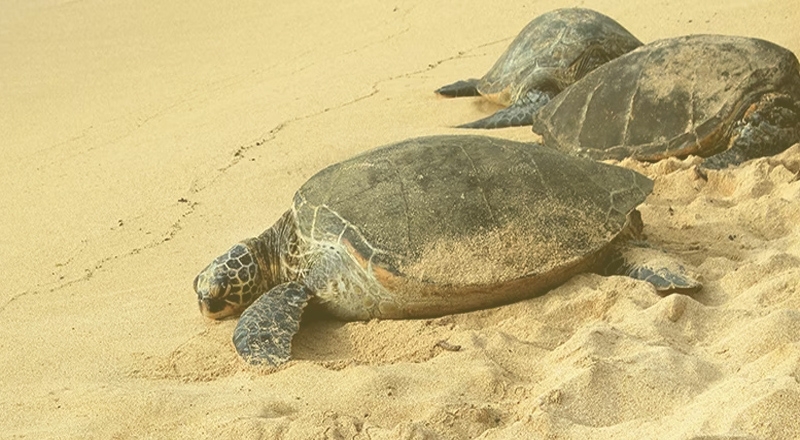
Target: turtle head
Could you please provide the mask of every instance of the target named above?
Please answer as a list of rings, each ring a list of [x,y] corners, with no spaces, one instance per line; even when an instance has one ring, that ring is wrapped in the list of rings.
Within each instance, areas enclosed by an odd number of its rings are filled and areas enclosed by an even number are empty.
[[[262,276],[257,259],[250,247],[244,243],[238,243],[222,255],[218,257],[197,275],[194,281],[194,289],[197,293],[199,305],[202,314],[208,318],[219,319],[239,314],[257,299],[260,293]]]

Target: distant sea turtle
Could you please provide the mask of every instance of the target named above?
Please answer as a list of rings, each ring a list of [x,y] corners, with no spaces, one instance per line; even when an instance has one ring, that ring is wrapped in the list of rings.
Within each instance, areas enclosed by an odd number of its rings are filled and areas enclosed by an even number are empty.
[[[541,146],[479,136],[438,136],[413,139],[371,150],[325,169],[310,178],[295,194],[293,206],[274,225],[259,236],[241,241],[205,268],[193,281],[203,315],[217,319],[242,313],[232,339],[239,354],[250,363],[277,365],[289,360],[292,336],[297,332],[303,308],[311,299],[332,315],[344,320],[392,319],[439,316],[499,305],[543,293],[582,271],[600,271],[606,267],[650,282],[661,290],[694,290],[700,286],[672,262],[672,268],[658,263],[668,261],[664,253],[642,247],[618,245],[641,232],[641,218],[635,209],[652,190],[653,181],[631,170],[568,155]]]
[[[463,128],[496,128],[514,126],[530,125],[532,117],[539,108],[564,89],[598,66],[634,49],[643,44],[618,23],[609,17],[589,9],[570,8],[554,10],[538,16],[523,29],[489,71],[480,79],[463,80],[436,90],[438,94],[449,97],[472,96],[482,96],[491,101],[507,107],[486,118],[459,126]]]
[[[656,161],[670,156],[684,157],[691,154],[711,158],[704,161],[704,168],[721,168],[750,159],[780,152],[800,140],[800,73],[796,56],[788,50],[761,39],[714,35],[692,35],[653,42],[618,58],[598,68],[557,96],[533,117],[533,130],[542,135],[545,145],[596,159],[618,159],[630,157],[646,161]]]

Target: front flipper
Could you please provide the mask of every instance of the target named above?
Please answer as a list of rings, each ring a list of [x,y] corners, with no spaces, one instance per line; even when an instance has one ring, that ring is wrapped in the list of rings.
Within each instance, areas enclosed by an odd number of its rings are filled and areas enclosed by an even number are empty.
[[[615,258],[605,271],[606,275],[624,275],[647,282],[653,285],[659,293],[677,292],[682,293],[692,293],[702,289],[702,284],[691,276],[682,263],[660,250],[651,248],[644,243],[632,243],[619,251]]]
[[[298,331],[302,312],[311,296],[311,292],[301,284],[294,282],[290,282],[276,286],[260,297],[241,315],[233,335],[233,342],[239,355],[250,364],[257,365],[268,365],[277,366],[289,360],[291,353],[291,342],[293,337]]]
[[[510,106],[500,110],[488,117],[469,123],[457,126],[457,128],[472,128],[489,129],[532,125],[533,117],[539,110],[542,107],[550,101],[555,94],[548,92],[537,90],[531,90],[522,98]]]
[[[434,92],[438,94],[447,97],[461,97],[480,96],[480,93],[477,88],[480,80],[478,79],[472,78],[470,79],[458,81],[452,84],[446,85],[441,87]]]
[[[800,140],[800,103],[794,101],[787,95],[769,94],[762,97],[757,103],[753,105],[735,129],[730,146],[727,150],[708,158],[702,163],[701,168],[712,169],[722,169],[732,165],[738,165],[744,162],[755,158],[774,155],[782,152],[792,145]]]

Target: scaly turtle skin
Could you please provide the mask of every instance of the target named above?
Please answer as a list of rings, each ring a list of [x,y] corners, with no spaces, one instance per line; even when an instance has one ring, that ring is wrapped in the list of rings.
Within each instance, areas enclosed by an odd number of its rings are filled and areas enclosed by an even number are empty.
[[[496,128],[529,125],[535,112],[561,91],[600,65],[640,46],[642,43],[618,23],[609,17],[589,9],[569,8],[555,10],[541,15],[529,23],[514,40],[489,71],[480,79],[463,80],[440,88],[435,92],[447,97],[476,96],[481,95],[491,101],[507,107],[486,118],[458,126],[462,128]]]
[[[630,157],[645,161],[656,161],[667,157],[697,155],[710,158],[704,161],[704,168],[718,169],[754,158],[781,152],[800,139],[800,74],[797,57],[788,50],[767,41],[750,38],[714,35],[692,35],[653,42],[618,58],[598,68],[557,96],[534,116],[533,130],[542,135],[545,145],[564,151],[598,159],[618,159]]]
[[[641,231],[641,220],[634,208],[652,191],[652,181],[634,171],[560,153],[547,147],[479,136],[436,136],[413,139],[371,150],[318,172],[295,193],[293,206],[273,226],[260,235],[237,244],[199,273],[194,284],[202,313],[216,319],[243,312],[233,336],[236,349],[249,363],[277,365],[288,360],[303,308],[310,301],[317,301],[325,311],[342,320],[431,317],[495,306],[544,293],[582,271],[606,271],[613,260],[613,273],[628,273],[649,281],[661,290],[694,290],[700,286],[679,268],[661,270],[652,258],[653,250],[619,246]],[[637,257],[627,258],[635,250]]]

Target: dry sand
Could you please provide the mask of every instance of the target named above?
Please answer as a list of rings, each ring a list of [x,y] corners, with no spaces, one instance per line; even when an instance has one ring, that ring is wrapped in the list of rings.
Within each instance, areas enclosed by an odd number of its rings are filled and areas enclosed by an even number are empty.
[[[620,277],[581,275],[543,297],[493,309],[438,319],[357,323],[306,321],[295,341],[295,360],[271,375],[241,364],[229,343],[235,321],[207,322],[199,315],[191,279],[206,263],[237,240],[262,232],[288,207],[294,190],[318,169],[368,148],[417,135],[461,132],[448,127],[476,119],[495,109],[475,99],[444,100],[431,93],[439,85],[484,73],[515,35],[534,16],[569,2],[460,2],[458,7],[430,2],[302,1],[285,6],[256,2],[189,2],[8,0],[0,16],[0,127],[4,159],[0,164],[0,259],[5,287],[0,294],[0,438],[350,438],[783,439],[800,438],[800,180],[800,147],[698,180],[689,168],[693,159],[650,165],[624,162],[656,178],[656,190],[641,209],[650,240],[689,261],[706,285],[697,296],[657,296],[647,284]],[[687,33],[721,33],[763,37],[800,53],[800,10],[795,0],[706,2],[679,0],[630,3],[602,0],[579,3],[613,16],[644,41]],[[520,140],[536,139],[527,128],[495,130],[489,134]],[[453,352],[436,345],[442,339],[462,348]]]

